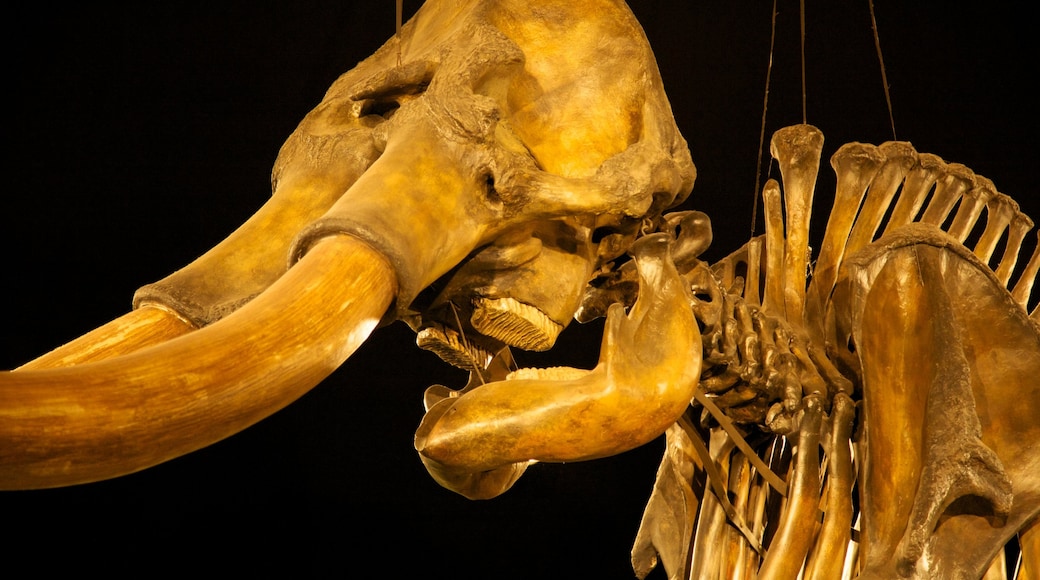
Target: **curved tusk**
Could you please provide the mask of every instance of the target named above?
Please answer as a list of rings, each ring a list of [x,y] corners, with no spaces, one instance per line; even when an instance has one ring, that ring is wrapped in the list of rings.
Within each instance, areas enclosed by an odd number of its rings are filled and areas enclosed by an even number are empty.
[[[378,156],[371,143],[370,130],[355,119],[344,121],[346,128],[324,121],[338,130],[327,136],[310,135],[329,128],[313,120],[324,110],[321,106],[308,116],[283,147],[275,168],[276,184],[274,195],[251,217],[224,240],[186,266],[157,282],[141,287],[134,296],[134,310],[22,366],[19,370],[46,369],[98,361],[156,345],[217,321],[256,297],[284,274],[288,267],[289,248],[299,231],[308,223],[322,216]],[[336,157],[340,163],[328,163],[329,149],[349,152]]]
[[[701,344],[698,326],[692,312],[688,288],[670,260],[671,237],[666,234],[655,234],[642,239],[632,248],[640,276],[640,295],[626,318],[621,305],[615,303],[608,314],[600,362],[594,370],[548,369],[568,376],[557,381],[532,369],[535,378],[513,378],[484,385],[464,394],[419,427],[415,443],[418,452],[447,467],[472,472],[488,471],[507,465],[535,460],[556,462],[583,460],[613,455],[645,444],[665,431],[688,407],[701,371]]]
[[[170,340],[196,329],[194,325],[174,313],[159,307],[143,306],[109,322],[15,369],[19,371],[36,370],[63,367],[94,362],[129,353]]]
[[[274,195],[244,223],[225,239],[191,263],[163,279],[140,288],[134,295],[134,306],[155,305],[174,312],[197,327],[209,325],[236,310],[260,294],[285,273],[289,266],[290,248],[299,232],[309,223],[321,217],[358,178],[376,156],[365,151],[363,140],[371,141],[367,133],[356,129],[341,140],[357,149],[349,158],[352,162],[343,164],[347,169],[338,168],[342,174],[328,175],[332,171],[324,168],[315,169],[301,162],[281,171]],[[282,157],[293,143],[294,139],[290,139],[283,148]]]
[[[395,274],[383,256],[355,238],[339,236],[316,243],[308,254],[259,297],[215,324],[156,346],[99,362],[60,369],[0,373],[0,489],[44,488],[90,482],[137,471],[198,449],[244,429],[294,401],[338,367],[369,335],[389,306],[396,291]]]

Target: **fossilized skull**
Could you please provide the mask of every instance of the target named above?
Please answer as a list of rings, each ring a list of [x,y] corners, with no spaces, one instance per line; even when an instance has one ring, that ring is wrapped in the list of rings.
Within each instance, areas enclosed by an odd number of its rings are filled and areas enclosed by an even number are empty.
[[[284,146],[275,168],[275,191],[299,192],[299,181],[318,180],[344,189],[322,186],[320,202],[294,194],[290,203],[318,205],[327,211],[317,220],[308,212],[295,226],[308,222],[290,250],[295,260],[320,238],[343,232],[364,239],[392,260],[398,279],[397,311],[420,332],[419,343],[465,369],[485,363],[502,344],[537,350],[548,349],[573,315],[596,261],[593,233],[599,228],[638,224],[640,218],[682,200],[689,193],[695,173],[684,142],[674,124],[650,48],[626,6],[614,2],[562,3],[537,9],[516,2],[471,2],[459,5],[431,1],[392,41],[335,83],[326,96]],[[209,279],[193,272],[181,272],[138,293],[138,299],[193,304],[190,315],[204,323],[254,296],[257,290],[221,297],[200,310],[197,297],[212,294]],[[424,289],[433,285],[421,302],[412,304]]]
[[[676,128],[651,49],[633,15],[622,1],[543,2],[430,0],[385,46],[338,79],[284,145],[274,168],[272,200],[232,236],[187,267],[135,294],[136,313],[5,376],[5,404],[19,420],[6,423],[4,469],[11,486],[55,485],[107,477],[163,461],[229,435],[293,400],[338,366],[373,327],[375,319],[403,318],[420,331],[420,343],[467,367],[484,366],[502,345],[546,349],[574,314],[598,262],[622,254],[643,220],[686,198],[696,175],[685,142]],[[74,392],[89,383],[96,411],[69,410],[63,398],[41,402],[33,390],[56,380]],[[69,414],[90,419],[61,431],[61,444],[36,446],[36,434],[54,424],[50,417]],[[133,411],[127,393],[163,402]],[[149,435],[130,442],[118,434],[127,426]],[[98,360],[90,369],[45,369]],[[84,472],[65,463],[78,448]],[[205,346],[220,343],[229,351],[209,352]],[[465,333],[465,349],[453,346]]]
[[[294,250],[301,254],[317,238],[343,232],[363,238],[390,258],[398,275],[397,311],[420,331],[420,344],[465,367],[485,364],[501,344],[540,350],[549,348],[575,311],[595,263],[594,231],[629,224],[685,198],[693,184],[694,169],[674,123],[649,49],[627,9],[614,3],[563,4],[535,9],[520,3],[470,3],[458,7],[429,3],[401,33],[373,57],[375,71],[361,82],[342,87],[362,120],[378,115],[372,132],[380,157],[322,218],[305,229]],[[602,13],[602,18],[587,19],[590,9]],[[461,332],[467,344],[456,348]]]

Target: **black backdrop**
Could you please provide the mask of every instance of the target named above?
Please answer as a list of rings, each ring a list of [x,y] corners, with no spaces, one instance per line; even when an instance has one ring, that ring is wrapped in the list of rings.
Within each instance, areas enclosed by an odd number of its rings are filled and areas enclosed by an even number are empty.
[[[246,219],[268,196],[270,167],[280,144],[336,77],[377,48],[394,30],[394,3],[339,1],[264,8],[248,2],[191,2],[176,6],[13,8],[9,13],[7,94],[9,133],[5,194],[0,197],[4,260],[3,368],[11,368],[127,311],[133,291],[194,259]],[[117,577],[149,577],[144,568],[194,574],[280,577],[631,578],[628,554],[661,452],[660,441],[615,458],[578,464],[535,466],[507,495],[487,502],[470,502],[441,489],[428,477],[412,450],[411,436],[422,414],[420,393],[432,382],[459,387],[465,378],[416,346],[403,324],[381,329],[349,362],[304,398],[249,430],[201,451],[125,478],[64,489],[0,494],[0,515],[10,538],[4,545],[5,569],[101,571]],[[881,1],[877,15],[900,139],[975,169],[1040,217],[1032,178],[1035,123],[1029,80],[1036,77],[1036,50],[1027,37],[1026,16],[1003,8],[889,5]],[[770,3],[659,1],[631,3],[654,47],[680,128],[689,141],[700,174],[689,204],[712,215],[717,238],[708,258],[717,259],[739,246],[749,235],[770,28]],[[825,156],[846,141],[880,142],[892,138],[866,3],[809,2],[806,25],[808,119],[827,135]],[[784,0],[780,7],[767,133],[802,118],[797,2]],[[521,364],[561,363],[589,367],[597,357],[599,326],[569,328],[553,356],[521,356]],[[820,192],[834,179],[824,170]],[[54,554],[40,559],[30,545]]]

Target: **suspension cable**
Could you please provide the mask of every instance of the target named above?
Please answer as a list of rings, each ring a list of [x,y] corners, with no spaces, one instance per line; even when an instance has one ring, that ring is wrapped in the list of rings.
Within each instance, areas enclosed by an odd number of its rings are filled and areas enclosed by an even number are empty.
[[[802,123],[807,125],[807,100],[806,77],[805,43],[806,37],[805,14],[805,0],[800,0],[801,58],[801,72],[802,94],[802,110],[803,114]]]
[[[870,14],[873,33],[877,55],[879,60],[881,76],[892,132],[893,141],[897,140],[893,109],[890,93],[890,89],[880,43],[879,34],[876,19],[873,0],[868,0]]]
[[[757,215],[762,173],[762,158],[767,121],[767,114],[771,75],[774,53],[776,30],[777,8],[777,0],[773,0],[771,23],[771,34],[764,92],[760,134],[755,169],[755,183],[752,195],[751,237],[755,236],[757,224]]]
[[[402,44],[401,34],[403,15],[403,0],[396,0],[396,23],[395,34],[397,41],[397,66],[401,66],[402,62],[402,49],[401,42]]]

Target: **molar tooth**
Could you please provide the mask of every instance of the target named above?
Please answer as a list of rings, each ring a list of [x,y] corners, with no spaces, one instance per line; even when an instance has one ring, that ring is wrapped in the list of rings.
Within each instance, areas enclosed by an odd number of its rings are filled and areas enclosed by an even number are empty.
[[[528,461],[574,461],[612,455],[646,443],[664,432],[689,407],[701,370],[701,345],[697,322],[690,307],[690,291],[670,260],[670,237],[666,234],[651,234],[632,247],[640,275],[640,295],[626,316],[623,306],[615,304],[608,313],[599,365],[591,371],[555,370],[569,378],[549,381],[533,370],[535,378],[492,382],[478,387],[450,402],[450,407],[424,417],[415,446],[425,460],[444,469],[474,473]]]
[[[521,368],[507,375],[506,380],[572,380],[577,379],[589,373],[589,371],[570,367],[557,366],[559,367],[537,368]]]
[[[416,344],[421,348],[435,353],[445,362],[463,370],[478,371],[487,367],[493,356],[489,350],[470,341],[465,340],[457,331],[436,323],[422,329],[417,333]]]
[[[545,351],[552,347],[563,328],[560,324],[554,321],[536,307],[522,303],[510,297],[500,298],[478,298],[475,302],[471,323],[476,330],[483,334],[500,340],[511,346],[531,351]]]

